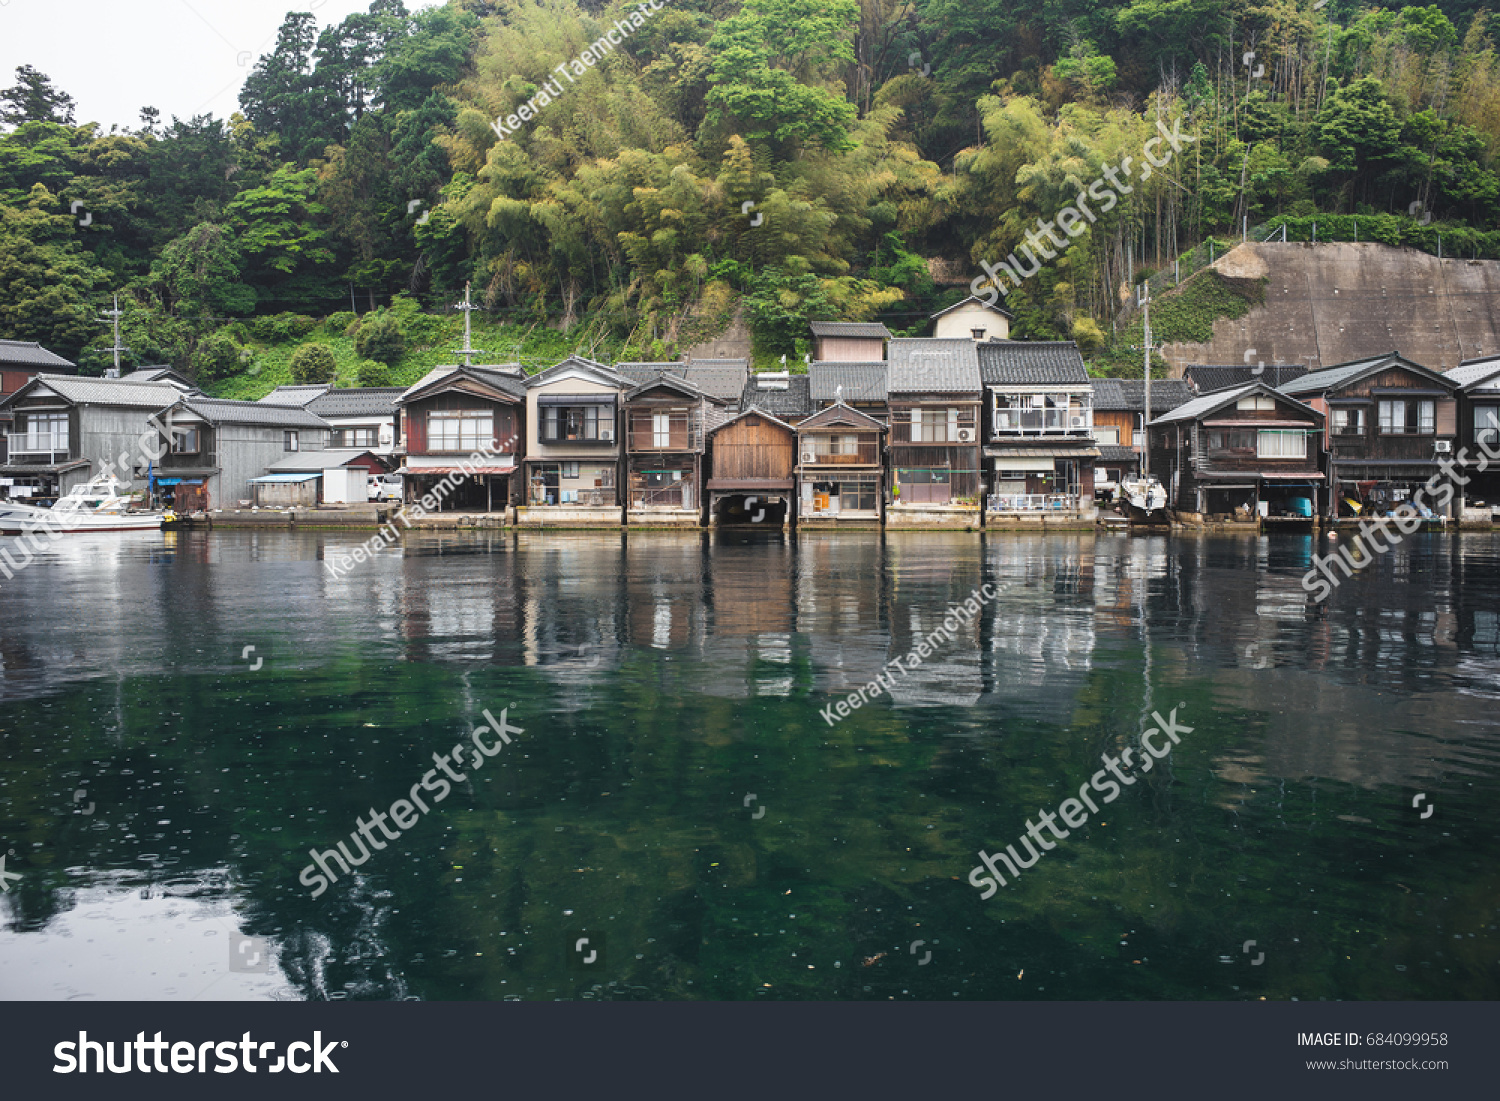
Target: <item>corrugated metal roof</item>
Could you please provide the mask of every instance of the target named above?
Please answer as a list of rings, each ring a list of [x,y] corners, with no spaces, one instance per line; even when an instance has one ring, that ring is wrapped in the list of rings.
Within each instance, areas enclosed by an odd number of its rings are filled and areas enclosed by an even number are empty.
[[[34,381],[56,393],[65,400],[74,404],[161,409],[182,397],[184,393],[177,387],[162,383],[129,382],[122,380],[95,378],[85,378],[68,375],[39,374]]]
[[[988,385],[1021,384],[1079,384],[1091,381],[1075,341],[1044,342],[1038,341],[991,341],[978,344],[977,351],[981,381]]]
[[[1500,373],[1500,357],[1493,357],[1485,359],[1466,361],[1444,373],[1447,377],[1464,387],[1473,385]]]
[[[1297,408],[1304,410],[1320,420],[1322,415],[1310,407],[1288,395],[1280,394],[1266,384],[1257,382],[1241,387],[1202,395],[1160,417],[1153,418],[1152,425],[1196,420],[1217,410],[1234,404],[1243,396],[1257,391],[1272,397],[1277,397]]]
[[[888,347],[888,393],[954,393],[967,392],[976,393],[982,389],[979,365],[974,342],[968,339],[934,338],[893,338]]]
[[[334,389],[314,399],[305,406],[308,410],[321,417],[381,416],[393,418],[397,409],[396,401],[405,390],[401,387]]]
[[[361,457],[372,453],[367,449],[324,449],[306,451],[295,453],[267,465],[266,470],[273,472],[293,472],[320,471],[344,466]]]
[[[1144,381],[1128,379],[1093,379],[1094,397],[1094,411],[1139,412],[1144,409]],[[1179,379],[1152,380],[1151,389],[1152,414],[1168,412],[1195,397],[1187,384]]]
[[[815,402],[839,400],[839,389],[842,385],[842,399],[846,402],[880,402],[888,399],[888,370],[886,362],[849,363],[822,361],[815,361],[809,366],[810,395]]]
[[[255,401],[241,401],[193,396],[184,397],[172,390],[173,396],[181,398],[180,405],[212,424],[238,424],[290,428],[328,428],[327,423],[301,407],[276,405]],[[173,403],[169,400],[163,406]]]
[[[877,338],[889,339],[891,334],[883,324],[872,322],[848,322],[814,321],[809,324],[813,336],[821,337]]]
[[[1314,393],[1337,387],[1368,371],[1398,360],[1397,356],[1383,355],[1335,365],[1302,375],[1279,384],[1265,380],[1285,393],[1290,394]]]
[[[786,389],[757,389],[756,376],[751,375],[742,392],[741,409],[748,409],[753,406],[778,418],[794,417],[799,419],[814,412],[809,386],[809,375],[790,375]]]
[[[76,369],[76,364],[43,348],[39,343],[8,340],[0,340],[0,365],[18,367],[53,369]]]

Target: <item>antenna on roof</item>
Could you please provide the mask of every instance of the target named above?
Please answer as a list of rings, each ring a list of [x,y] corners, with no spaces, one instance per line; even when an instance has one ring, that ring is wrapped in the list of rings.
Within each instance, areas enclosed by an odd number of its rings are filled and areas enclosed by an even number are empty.
[[[454,308],[464,312],[464,345],[462,349],[454,350],[456,354],[464,357],[463,366],[472,366],[472,356],[484,350],[473,348],[471,342],[471,312],[481,307],[472,304],[470,298],[470,283],[466,282],[464,299],[462,303],[456,304]]]
[[[116,379],[120,377],[121,362],[119,353],[130,350],[120,343],[119,320],[123,313],[118,306],[118,295],[114,295],[113,300],[113,310],[104,311],[104,316],[97,319],[101,323],[113,325],[113,346],[107,350],[113,354],[113,368],[106,371],[105,377]]]

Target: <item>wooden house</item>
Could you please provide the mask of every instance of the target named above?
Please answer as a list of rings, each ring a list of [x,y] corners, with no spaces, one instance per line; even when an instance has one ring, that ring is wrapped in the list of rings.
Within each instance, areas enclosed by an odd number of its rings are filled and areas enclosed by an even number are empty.
[[[883,517],[884,484],[883,469],[883,438],[887,427],[873,417],[841,403],[837,403],[801,421],[797,428],[798,522],[825,521],[840,524],[879,524]]]
[[[1446,372],[1445,376],[1459,386],[1459,447],[1467,450],[1471,464],[1461,473],[1470,478],[1470,484],[1462,488],[1465,504],[1480,513],[1475,519],[1500,518],[1500,459],[1490,457],[1500,450],[1500,355],[1469,360]],[[1478,460],[1482,454],[1487,461],[1485,471],[1478,470]]]
[[[1453,456],[1458,432],[1458,382],[1394,353],[1333,366],[1300,377],[1279,387],[1281,393],[1296,397],[1324,414],[1332,516],[1354,517],[1377,509],[1381,514],[1410,497],[1439,470],[1438,461]],[[1444,515],[1456,516],[1461,503],[1456,499],[1445,506]]]
[[[76,367],[72,362],[41,347],[39,343],[5,340],[0,340],[0,403],[40,373],[63,375],[76,373]],[[13,427],[8,405],[0,404],[0,465],[7,461],[8,436]]]
[[[1167,489],[1169,509],[1200,518],[1223,520],[1292,520],[1306,523],[1319,514],[1327,496],[1322,444],[1324,413],[1258,382],[1200,396],[1153,420],[1148,433],[1148,470]]]
[[[888,387],[887,381],[888,369],[884,361],[862,363],[820,362],[811,363],[808,370],[809,396],[815,410],[822,410],[840,402],[887,425],[889,418]]]
[[[1101,456],[1096,460],[1095,495],[1113,492],[1123,478],[1139,473],[1145,449],[1145,385],[1143,380],[1103,378],[1091,379],[1093,389],[1093,435]],[[1195,393],[1182,379],[1161,379],[1150,382],[1152,417],[1158,417],[1191,400]]]
[[[984,458],[987,479],[986,512],[995,514],[1042,513],[1058,518],[1092,518],[1094,511],[1094,461],[1100,456],[1093,436],[1093,386],[1075,342],[985,341],[977,346],[979,370],[986,392]]]
[[[953,506],[977,513],[981,490],[980,451],[980,417],[982,386],[975,343],[969,339],[897,338],[890,342],[888,397],[890,411],[889,458],[892,500],[887,522],[894,520],[898,513]]]
[[[185,390],[172,384],[128,382],[122,380],[39,374],[0,401],[0,415],[11,421],[6,458],[0,465],[0,496],[20,500],[49,502],[110,469],[122,481],[121,494],[148,492],[155,469],[153,455],[161,451],[159,432],[149,427],[150,417],[182,396]],[[146,449],[141,446],[143,436],[149,441]]]
[[[517,518],[522,525],[566,522],[572,524],[620,524],[621,518],[624,447],[620,438],[622,397],[635,383],[603,364],[574,355],[526,380],[527,423],[526,508]]]
[[[788,520],[795,487],[797,433],[794,427],[757,408],[750,408],[708,431],[711,475],[707,483],[710,526],[727,523],[753,523],[780,527]]]
[[[810,323],[813,347],[811,361],[866,362],[883,361],[886,356],[886,342],[892,338],[889,331],[883,324],[872,322],[847,322],[815,321]]]
[[[684,378],[665,372],[626,391],[623,398],[626,428],[627,522],[648,524],[679,523],[697,526],[701,517],[706,431],[727,417],[724,400],[710,398]]]
[[[934,322],[934,336],[938,338],[965,338],[977,341],[1008,340],[1013,314],[1001,307],[988,303],[974,295],[970,296],[932,315],[930,319]]]
[[[183,513],[236,507],[240,501],[255,501],[255,482],[273,464],[295,453],[325,451],[329,436],[328,424],[302,408],[211,398],[198,394],[185,394],[156,414],[158,423],[171,423],[171,449],[151,468],[154,496]],[[303,481],[306,475],[290,475]]]
[[[437,368],[396,398],[400,432],[394,455],[403,462],[397,473],[403,475],[405,501],[419,501],[442,482],[451,487],[438,498],[436,511],[500,511],[523,500],[524,483],[518,473],[519,461],[526,452],[526,381],[518,366],[447,366]],[[463,476],[455,487],[449,476]]]

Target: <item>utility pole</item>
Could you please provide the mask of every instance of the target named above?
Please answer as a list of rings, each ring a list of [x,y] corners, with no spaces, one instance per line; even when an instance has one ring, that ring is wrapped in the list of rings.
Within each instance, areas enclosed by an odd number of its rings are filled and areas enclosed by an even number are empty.
[[[1141,477],[1149,477],[1149,426],[1151,415],[1150,392],[1151,372],[1150,355],[1152,346],[1149,313],[1149,295],[1143,299],[1144,338],[1144,374],[1143,441],[1141,457]]]
[[[118,306],[118,295],[113,296],[113,310],[104,311],[104,316],[97,319],[100,323],[113,325],[113,346],[107,350],[113,353],[113,368],[107,371],[105,377],[117,379],[120,377],[121,361],[120,356],[121,352],[130,350],[120,344],[119,320],[123,313]]]
[[[455,308],[464,312],[464,347],[454,352],[464,357],[463,366],[472,366],[472,359],[473,355],[484,350],[473,348],[471,342],[471,312],[481,307],[472,304],[470,300],[470,284],[466,282],[464,299],[462,303],[456,305]]]

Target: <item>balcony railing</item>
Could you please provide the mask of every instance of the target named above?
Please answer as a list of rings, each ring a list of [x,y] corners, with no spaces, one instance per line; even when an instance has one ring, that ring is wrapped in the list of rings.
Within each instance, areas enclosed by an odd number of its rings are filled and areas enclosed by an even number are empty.
[[[6,435],[9,455],[65,454],[69,453],[69,440],[67,434],[36,434],[15,433]]]
[[[1078,510],[1080,496],[1065,494],[988,494],[986,508],[990,511],[1014,512],[1033,511],[1055,511]]]
[[[993,431],[994,436],[1022,434],[1073,433],[1086,434],[1092,432],[1092,418],[1087,414],[1058,409],[1010,409],[996,409],[994,414]]]

